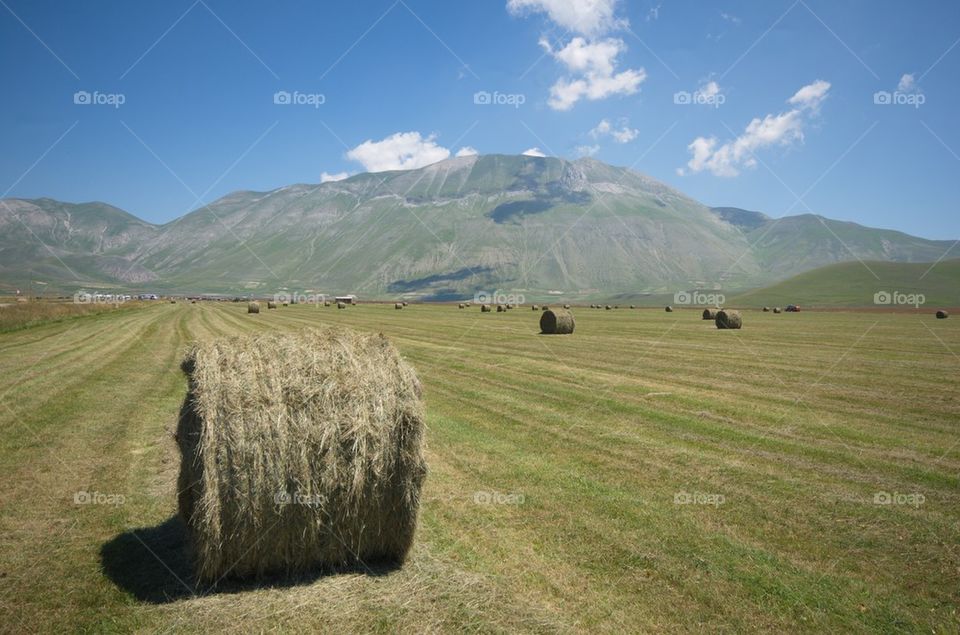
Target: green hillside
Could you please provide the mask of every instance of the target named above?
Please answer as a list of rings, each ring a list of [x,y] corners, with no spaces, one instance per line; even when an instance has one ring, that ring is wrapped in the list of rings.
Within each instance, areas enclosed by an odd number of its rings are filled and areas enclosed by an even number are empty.
[[[895,292],[902,294],[923,294],[925,301],[921,308],[960,307],[960,259],[943,260],[935,265],[931,263],[861,262],[845,262],[827,266],[803,273],[772,286],[743,293],[727,299],[730,306],[782,306],[791,303],[814,307],[846,307],[885,306],[903,308],[895,303],[876,305],[873,295],[885,292],[892,297]]]

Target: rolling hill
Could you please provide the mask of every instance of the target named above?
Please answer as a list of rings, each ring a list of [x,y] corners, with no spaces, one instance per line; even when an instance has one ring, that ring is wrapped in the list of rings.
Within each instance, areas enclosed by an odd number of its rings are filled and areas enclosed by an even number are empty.
[[[938,259],[952,244],[807,215],[774,220],[762,214],[733,208],[710,208],[647,176],[590,159],[568,160],[524,156],[490,155],[453,158],[415,170],[359,174],[340,182],[292,185],[267,192],[239,191],[164,225],[154,226],[105,203],[68,204],[46,199],[7,199],[0,207],[0,281],[9,288],[38,280],[62,290],[104,287],[177,291],[268,294],[282,290],[356,293],[366,298],[411,294],[427,299],[466,297],[481,289],[521,289],[530,297],[545,297],[553,290],[581,299],[640,293],[667,293],[686,288],[745,288],[765,285],[826,264],[857,258],[918,262]]]

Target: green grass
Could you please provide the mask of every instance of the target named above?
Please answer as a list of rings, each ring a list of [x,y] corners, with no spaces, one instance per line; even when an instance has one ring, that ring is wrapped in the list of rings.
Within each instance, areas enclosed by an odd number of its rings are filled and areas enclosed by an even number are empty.
[[[299,305],[248,316],[242,303],[157,305],[20,329],[0,339],[0,472],[0,632],[239,631],[485,631],[956,632],[960,626],[960,396],[955,379],[960,359],[960,324],[926,315],[837,312],[776,315],[746,312],[742,331],[718,331],[694,310],[575,310],[578,325],[573,336],[540,336],[533,311],[481,314],[478,307],[362,305],[345,310]],[[293,329],[320,324],[341,324],[387,334],[421,375],[427,407],[429,471],[416,547],[403,569],[375,574],[360,571],[271,584],[230,584],[216,591],[196,588],[184,555],[182,529],[174,519],[177,455],[171,435],[186,384],[177,364],[189,340],[263,329]],[[126,497],[122,505],[75,505],[78,490]],[[923,504],[874,504],[876,493],[923,494]],[[674,503],[682,493],[724,496],[720,505]],[[502,503],[477,503],[477,493],[506,497]]]

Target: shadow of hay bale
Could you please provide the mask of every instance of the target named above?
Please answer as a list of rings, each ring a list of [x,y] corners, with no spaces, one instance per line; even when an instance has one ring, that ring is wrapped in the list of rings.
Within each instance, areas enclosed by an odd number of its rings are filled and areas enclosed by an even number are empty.
[[[198,586],[190,554],[187,528],[178,515],[174,515],[160,525],[133,529],[121,533],[102,545],[100,552],[102,571],[115,585],[139,601],[154,604],[164,604],[204,595],[240,593],[259,589],[274,588],[281,589],[310,584],[322,578],[342,574],[362,574],[372,577],[384,576],[402,568],[398,563],[391,561],[380,561],[333,569],[324,569],[293,575],[278,574],[242,580],[226,578],[214,586]]]

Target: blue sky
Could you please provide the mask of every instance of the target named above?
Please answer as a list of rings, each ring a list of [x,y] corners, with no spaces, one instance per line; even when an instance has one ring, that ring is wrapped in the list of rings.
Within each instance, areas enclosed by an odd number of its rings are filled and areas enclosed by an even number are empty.
[[[960,4],[955,2],[819,1],[491,0],[477,3],[418,0],[348,2],[184,0],[151,3],[0,0],[0,57],[5,92],[0,104],[0,191],[8,196],[107,201],[152,222],[164,222],[237,189],[263,190],[371,169],[419,165],[457,152],[520,153],[536,147],[545,154],[571,158],[585,155],[650,174],[709,205],[732,205],[779,215],[811,212],[933,238],[960,238],[960,135],[956,115],[960,92]],[[280,90],[302,103],[274,103]],[[502,103],[474,103],[479,91]],[[877,91],[885,91],[892,103],[874,103]]]

